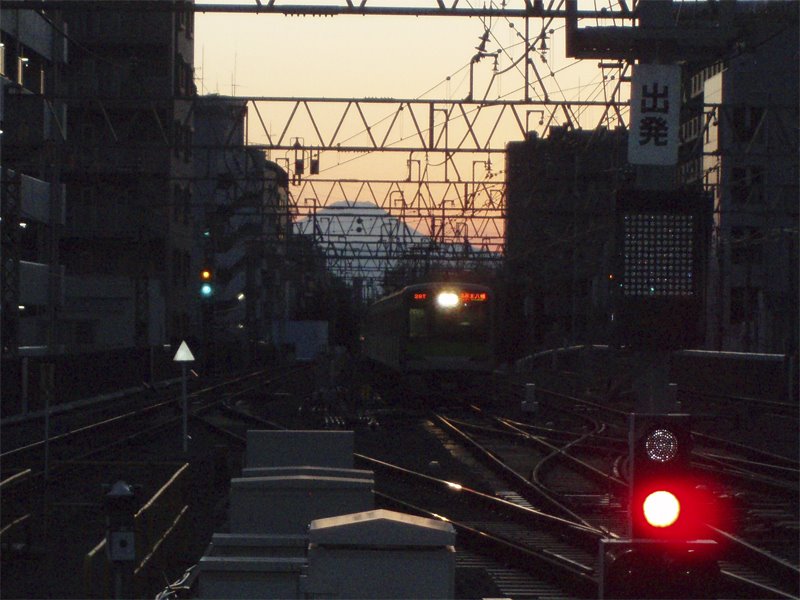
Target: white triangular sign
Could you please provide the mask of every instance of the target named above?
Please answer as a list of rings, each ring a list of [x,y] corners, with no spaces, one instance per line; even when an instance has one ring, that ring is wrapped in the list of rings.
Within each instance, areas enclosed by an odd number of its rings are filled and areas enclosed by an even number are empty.
[[[193,355],[185,341],[182,341],[180,346],[175,355],[173,361],[180,362],[188,362],[196,360]]]

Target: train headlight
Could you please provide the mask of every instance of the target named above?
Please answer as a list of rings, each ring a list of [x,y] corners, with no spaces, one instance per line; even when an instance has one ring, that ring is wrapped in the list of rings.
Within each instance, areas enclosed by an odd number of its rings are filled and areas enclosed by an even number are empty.
[[[452,308],[458,305],[459,300],[459,296],[455,293],[451,292],[442,292],[437,295],[436,301],[439,307],[444,308]]]

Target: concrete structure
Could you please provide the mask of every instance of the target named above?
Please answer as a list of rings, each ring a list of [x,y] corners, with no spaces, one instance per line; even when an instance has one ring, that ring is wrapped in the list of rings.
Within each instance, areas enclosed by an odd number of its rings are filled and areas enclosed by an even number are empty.
[[[734,21],[746,24],[747,35],[742,39],[741,49],[721,61],[688,68],[684,81],[689,119],[684,122],[681,179],[686,182],[701,180],[714,197],[714,222],[708,294],[707,349],[731,351],[792,353],[798,350],[798,202],[800,173],[798,169],[798,102],[800,81],[798,47],[798,4],[794,2],[735,2]]]
[[[212,538],[212,542],[206,552],[206,556],[276,557],[289,557],[300,558],[305,557],[308,540],[307,534],[247,534],[215,533]]]
[[[372,493],[374,484],[372,471],[353,470],[353,431],[288,431],[250,430],[247,434],[247,441],[245,477],[232,479],[230,502],[230,532],[235,533],[288,534],[302,534],[313,519],[370,509],[375,505]]]
[[[189,334],[191,219],[191,165],[193,26],[193,11],[95,11],[86,3],[87,10],[2,10],[0,51],[3,189],[3,271],[1,280],[3,303],[3,415],[40,408],[57,388],[60,401],[152,380],[156,366],[167,362],[162,345],[172,337],[179,339]],[[97,372],[75,372],[81,363],[89,363]]]
[[[372,479],[361,479],[329,477],[287,476],[283,477],[261,477],[235,478],[231,480],[229,524],[231,533],[299,534],[304,533],[312,520],[346,513],[370,510],[374,507],[373,491],[374,483]]]
[[[385,510],[373,510],[373,473],[339,466],[318,466],[333,455],[333,462],[352,464],[352,432],[330,431],[248,431],[247,465],[255,462],[254,456],[264,463],[278,463],[282,466],[245,467],[244,477],[231,480],[229,533],[215,533],[203,557],[189,582],[197,598],[452,598],[455,594],[455,529],[448,523]],[[349,460],[342,459],[349,450]]]
[[[198,566],[199,573],[196,597],[203,599],[231,599],[277,598],[286,599],[303,598],[300,592],[300,579],[306,563],[305,558],[265,557],[204,556],[200,560]]]
[[[353,469],[354,431],[305,431],[249,430],[247,434],[247,446],[245,463],[247,468],[264,467],[289,467],[304,466],[323,467],[335,469]]]
[[[192,190],[192,99],[195,94],[193,79],[193,11],[86,11],[65,12],[70,37],[78,49],[72,53],[66,95],[70,96],[68,128],[71,137],[63,161],[63,176],[68,196],[66,226],[59,247],[69,277],[90,281],[94,299],[83,307],[119,301],[120,287],[98,283],[101,278],[127,278],[130,282],[123,304],[133,308],[131,325],[121,331],[118,321],[88,310],[81,316],[73,313],[74,330],[83,347],[98,345],[112,337],[108,330],[114,329],[115,347],[148,348],[190,335],[190,307],[194,298],[191,274],[192,222],[191,218]]]
[[[374,474],[373,471],[353,469],[344,469],[310,466],[287,466],[283,467],[266,467],[242,468],[242,477],[279,477],[294,476],[323,477],[339,477],[361,479],[366,479],[373,478]]]
[[[61,87],[61,74],[66,67],[67,55],[66,43],[59,31],[61,20],[55,15],[41,15],[31,11],[3,11],[0,23],[0,119],[2,123],[2,191],[2,271],[0,275],[0,290],[2,298],[2,357],[13,360],[17,357],[54,355],[64,351],[57,315],[64,302],[64,270],[59,257],[57,240],[64,223],[64,191],[60,183],[59,150],[66,140],[64,104],[53,98]]]
[[[533,133],[527,141],[508,144],[506,157],[507,193],[505,262],[507,267],[508,302],[507,309],[509,359],[543,347],[553,347],[569,342],[604,341],[609,319],[608,290],[614,239],[614,191],[622,181],[626,164],[626,132],[622,130],[571,131],[561,127],[552,127],[547,138],[540,139]]]
[[[309,527],[308,578],[305,591],[308,598],[453,598],[455,594],[455,529],[448,523],[385,510],[378,510],[364,513],[344,515],[313,521]]]

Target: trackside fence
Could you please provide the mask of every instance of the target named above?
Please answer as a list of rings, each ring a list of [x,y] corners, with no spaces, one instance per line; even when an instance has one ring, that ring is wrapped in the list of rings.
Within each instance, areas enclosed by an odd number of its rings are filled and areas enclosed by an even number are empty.
[[[28,504],[30,497],[30,479],[33,472],[30,468],[8,477],[0,482],[0,498],[2,502],[0,506],[0,541],[4,550],[17,548],[29,550],[31,542],[31,508]]]

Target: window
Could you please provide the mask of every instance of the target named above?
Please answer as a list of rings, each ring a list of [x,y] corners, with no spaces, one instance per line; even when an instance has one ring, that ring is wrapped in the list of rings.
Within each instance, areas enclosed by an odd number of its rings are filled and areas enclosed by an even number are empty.
[[[764,115],[764,111],[763,107],[749,106],[739,106],[733,108],[733,128],[737,141],[744,143],[748,143],[752,141]]]
[[[737,227],[732,229],[731,234],[731,262],[736,265],[753,264],[760,264],[762,261],[763,243],[763,235],[761,231],[754,227]]]
[[[730,186],[731,198],[734,205],[762,204],[764,201],[764,171],[763,167],[757,166],[749,166],[745,167],[734,167],[731,172],[731,181]]]

